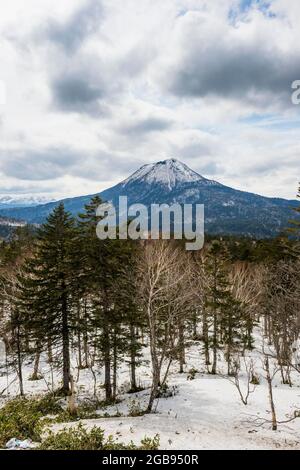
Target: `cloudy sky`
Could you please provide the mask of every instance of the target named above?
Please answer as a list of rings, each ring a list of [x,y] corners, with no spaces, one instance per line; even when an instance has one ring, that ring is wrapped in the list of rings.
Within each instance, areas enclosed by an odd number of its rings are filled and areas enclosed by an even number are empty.
[[[291,103],[291,83],[300,77],[300,0],[59,0],[11,0],[1,3],[0,34],[0,194],[42,194],[52,198],[94,193],[108,187],[126,177],[142,164],[172,157],[177,158],[205,176],[236,188],[271,196],[294,198],[300,176],[300,107]]]

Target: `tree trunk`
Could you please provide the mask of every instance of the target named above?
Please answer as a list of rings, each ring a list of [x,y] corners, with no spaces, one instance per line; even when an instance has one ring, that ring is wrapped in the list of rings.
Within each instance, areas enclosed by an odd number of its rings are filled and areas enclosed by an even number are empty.
[[[207,319],[207,314],[205,310],[204,309],[203,316],[203,333],[204,347],[205,361],[205,365],[210,365],[209,345],[208,324]]]
[[[105,380],[105,389],[106,401],[111,401],[112,399],[111,372],[111,365],[110,342],[110,337],[109,324],[107,318],[107,314],[108,310],[106,310],[104,316],[103,328],[104,338],[104,358]]]
[[[213,362],[212,367],[211,374],[215,375],[216,374],[217,364],[217,355],[218,333],[218,323],[216,306],[217,298],[216,300],[217,284],[217,261],[215,256],[214,261],[214,269],[213,280],[214,286],[213,303],[214,307],[213,312]]]
[[[233,341],[233,333],[232,331],[233,327],[232,325],[233,321],[232,316],[229,312],[229,316],[228,335],[227,354],[227,375],[230,376],[231,374],[231,352]]]
[[[136,335],[134,326],[131,322],[130,327],[130,363],[131,383],[131,391],[134,392],[137,390],[136,375]]]
[[[84,362],[85,368],[88,368],[89,366],[89,360],[88,341],[88,334],[87,315],[87,303],[85,299],[84,308],[84,321],[83,340],[83,344],[84,358]]]
[[[155,320],[153,319],[153,315],[151,309],[150,302],[149,300],[148,307],[149,333],[150,347],[152,367],[152,384],[150,396],[147,411],[149,413],[151,412],[153,407],[154,401],[157,396],[159,387],[160,379],[160,372],[159,361],[156,349],[156,337]]]
[[[217,362],[217,314],[218,313],[214,312],[213,321],[213,362],[212,367],[211,374],[215,375],[216,374]]]
[[[113,345],[113,388],[112,397],[114,401],[116,400],[117,390],[117,336],[116,331],[114,328]]]
[[[24,396],[23,376],[22,371],[22,366],[21,347],[20,329],[21,328],[17,327],[17,360],[18,376],[19,380],[20,396]]]
[[[38,380],[39,376],[38,372],[39,372],[40,355],[41,355],[39,347],[38,348],[35,355],[34,368],[33,373],[31,377],[32,380]]]
[[[77,329],[78,327],[77,335],[77,339],[78,359],[78,368],[81,369],[83,368],[82,357],[82,351],[81,332],[81,320],[80,311],[81,313],[80,301],[78,301],[77,304]]]
[[[183,373],[184,372],[185,356],[185,351],[184,332],[184,327],[181,317],[179,320],[179,332],[178,330],[179,338],[179,363],[180,367],[179,369],[179,373]]]
[[[272,380],[270,375],[269,360],[266,356],[265,361],[266,379],[267,379],[269,395],[269,400],[271,409],[272,419],[272,430],[276,431],[277,429],[277,421],[275,407],[273,397],[272,384]]]
[[[52,364],[53,363],[53,359],[52,348],[50,339],[47,340],[47,344],[48,360],[49,364]]]
[[[150,396],[148,405],[147,410],[148,413],[151,413],[153,406],[155,400],[158,394],[160,378],[159,362],[154,351],[151,353],[152,361],[152,384]]]
[[[78,352],[78,367],[79,369],[83,369],[82,357],[81,344],[81,335],[79,331],[77,335]]]
[[[197,326],[198,320],[197,312],[195,309],[192,320],[193,330],[193,339],[196,340],[198,336],[197,330]]]
[[[62,289],[63,293],[62,294],[62,330],[63,352],[63,392],[66,396],[70,394],[70,354],[69,341],[70,343],[69,335],[68,312],[67,300],[65,290],[66,288],[63,282]]]
[[[247,316],[246,339],[246,348],[249,350],[251,350],[253,347],[252,343],[252,339],[253,323],[249,313]]]
[[[68,410],[71,416],[77,416],[77,409],[75,399],[75,391],[74,380],[72,375],[70,375],[70,381],[71,389],[70,393],[68,397]]]

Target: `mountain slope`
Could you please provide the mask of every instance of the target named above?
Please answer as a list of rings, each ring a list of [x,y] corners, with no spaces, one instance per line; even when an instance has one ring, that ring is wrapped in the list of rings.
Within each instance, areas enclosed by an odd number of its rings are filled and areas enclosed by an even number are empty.
[[[100,193],[103,200],[112,201],[117,207],[119,195],[128,196],[128,204],[141,203],[148,206],[152,203],[201,203],[205,205],[205,223],[207,232],[212,233],[234,234],[259,237],[268,237],[275,236],[288,225],[288,221],[292,216],[291,207],[297,205],[297,202],[276,198],[269,198],[246,192],[233,189],[211,180],[205,178],[177,160],[171,159],[151,164],[145,165],[119,184]],[[42,223],[59,202],[52,202],[33,207],[0,210],[0,214],[25,220],[31,223]],[[83,210],[84,205],[90,200],[91,196],[64,199],[65,208],[74,215]]]

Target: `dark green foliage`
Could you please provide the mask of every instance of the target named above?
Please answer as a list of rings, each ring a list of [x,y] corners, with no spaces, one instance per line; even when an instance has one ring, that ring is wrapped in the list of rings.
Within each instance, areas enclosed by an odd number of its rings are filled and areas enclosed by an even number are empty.
[[[197,369],[193,368],[192,368],[188,371],[187,380],[191,380],[190,381],[195,379],[196,375],[199,371]]]
[[[96,451],[113,450],[154,450],[158,449],[159,443],[159,436],[154,437],[153,439],[149,438],[144,438],[141,442],[141,446],[136,446],[133,442],[126,444],[120,442],[112,436],[105,438],[103,430],[98,427],[94,427],[88,431],[83,425],[79,425],[74,428],[64,429],[54,434],[50,432],[39,447],[38,450],[92,450]]]
[[[206,276],[205,291],[205,310],[207,314],[210,327],[210,333],[207,338],[208,346],[212,349],[213,357],[211,373],[216,375],[217,369],[217,352],[223,347],[228,366],[228,373],[230,373],[232,358],[233,354],[239,351],[242,339],[243,314],[241,302],[234,297],[232,290],[231,280],[229,274],[230,260],[230,256],[225,242],[216,240],[210,244],[207,250],[207,254],[205,260],[205,272]]]
[[[157,435],[154,439],[144,438],[138,447],[131,443],[127,445],[120,443],[110,435],[106,440],[102,429],[95,427],[89,431],[85,429],[82,425],[72,428],[54,433],[46,429],[49,424],[61,422],[72,421],[72,417],[62,410],[56,399],[51,395],[47,395],[42,398],[29,399],[23,398],[19,398],[9,401],[5,406],[0,409],[0,448],[3,448],[8,441],[13,437],[21,440],[30,439],[37,443],[41,442],[37,449],[44,450],[115,450],[130,449],[153,450],[157,449],[159,445],[159,439]],[[46,415],[56,415],[55,418],[45,418]],[[82,418],[88,418],[87,414],[83,413]]]
[[[55,399],[49,395],[47,395],[40,399],[35,399],[17,398],[8,402],[7,404],[0,409],[0,447],[4,447],[7,441],[12,438],[22,439],[26,439],[30,438],[34,441],[40,441],[40,421],[45,415],[58,413],[62,411],[61,407],[57,403]]]
[[[290,221],[291,226],[288,231],[297,241],[300,241],[300,203],[299,205],[292,208],[294,210],[296,218],[291,220]],[[300,199],[300,183],[298,192],[297,197],[298,198]]]
[[[298,260],[300,259],[300,203],[295,207],[293,207],[295,218],[289,221],[290,225],[287,230],[288,237],[290,238],[290,242],[288,245],[286,241],[286,251],[290,256],[292,258]],[[300,200],[300,185],[297,196]]]
[[[253,374],[252,373],[251,381],[250,383],[254,385],[259,385],[260,383],[259,377],[257,375]]]
[[[137,314],[137,308],[135,302],[135,293],[134,260],[135,244],[126,240],[101,240],[97,238],[96,231],[97,224],[101,218],[96,216],[96,211],[102,200],[96,196],[85,207],[85,212],[80,215],[80,235],[79,242],[82,249],[81,274],[83,294],[89,301],[89,328],[92,332],[90,339],[97,351],[97,360],[105,366],[105,387],[106,397],[108,401],[116,398],[117,378],[117,368],[120,360],[128,350],[131,358],[130,364],[134,363],[133,368],[137,365],[141,346],[137,329],[142,324],[141,316]],[[132,378],[132,390],[137,389],[133,373]]]
[[[178,388],[176,385],[172,386],[171,386],[167,383],[164,384],[160,386],[157,394],[157,398],[168,398],[176,396],[178,393]]]
[[[24,273],[19,280],[21,286],[18,306],[18,310],[24,317],[24,322],[30,332],[32,341],[45,349],[49,342],[61,351],[63,379],[63,387],[65,394],[69,393],[70,371],[70,345],[72,330],[75,324],[74,312],[73,308],[75,287],[72,256],[76,234],[75,223],[69,214],[65,212],[63,205],[59,205],[49,217],[47,221],[39,230],[37,240],[34,257],[29,260],[24,269]]]

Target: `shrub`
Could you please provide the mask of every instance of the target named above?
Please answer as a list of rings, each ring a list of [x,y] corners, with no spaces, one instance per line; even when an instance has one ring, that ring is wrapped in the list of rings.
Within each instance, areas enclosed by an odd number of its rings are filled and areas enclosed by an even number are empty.
[[[141,442],[141,444],[138,448],[132,441],[127,445],[116,441],[112,435],[105,439],[104,432],[101,428],[95,427],[89,430],[80,424],[76,427],[62,430],[57,433],[50,432],[38,448],[40,450],[132,450],[136,449],[145,450],[156,450],[159,445],[159,437],[157,434],[153,439],[145,437]]]
[[[259,377],[253,373],[251,379],[250,383],[254,385],[259,385],[260,383]]]
[[[193,380],[195,379],[196,375],[198,372],[198,370],[194,368],[192,368],[188,371],[187,380]]]
[[[40,430],[39,423],[41,419],[44,416],[51,413],[58,413],[62,411],[60,407],[52,396],[48,395],[40,399],[35,399],[17,398],[6,403],[4,407],[0,409],[0,447],[4,447],[7,441],[13,437],[22,440],[29,438],[36,441],[40,441]]]
[[[136,417],[141,416],[145,414],[145,410],[143,410],[139,401],[134,399],[131,399],[128,407],[129,411],[129,416]]]
[[[176,385],[170,387],[166,382],[165,384],[161,386],[157,394],[156,398],[168,398],[176,396],[178,393],[178,388]]]
[[[21,440],[30,439],[33,441],[41,443],[38,449],[69,450],[103,450],[142,449],[146,450],[157,449],[159,444],[159,437],[156,435],[153,439],[146,437],[141,441],[140,447],[136,447],[133,443],[126,445],[118,442],[110,435],[106,440],[102,429],[95,427],[89,431],[79,424],[76,428],[64,429],[56,434],[52,431],[48,431],[47,437],[43,440],[42,435],[45,426],[56,422],[75,421],[66,411],[64,411],[52,395],[47,395],[42,398],[17,398],[6,403],[4,407],[0,409],[0,447],[4,448],[6,443],[12,438]],[[81,417],[86,417],[92,413],[85,411],[80,412]],[[50,414],[55,415],[54,417],[46,417]]]
[[[38,381],[43,379],[43,375],[39,374],[33,374],[29,376],[28,379],[30,381]]]

